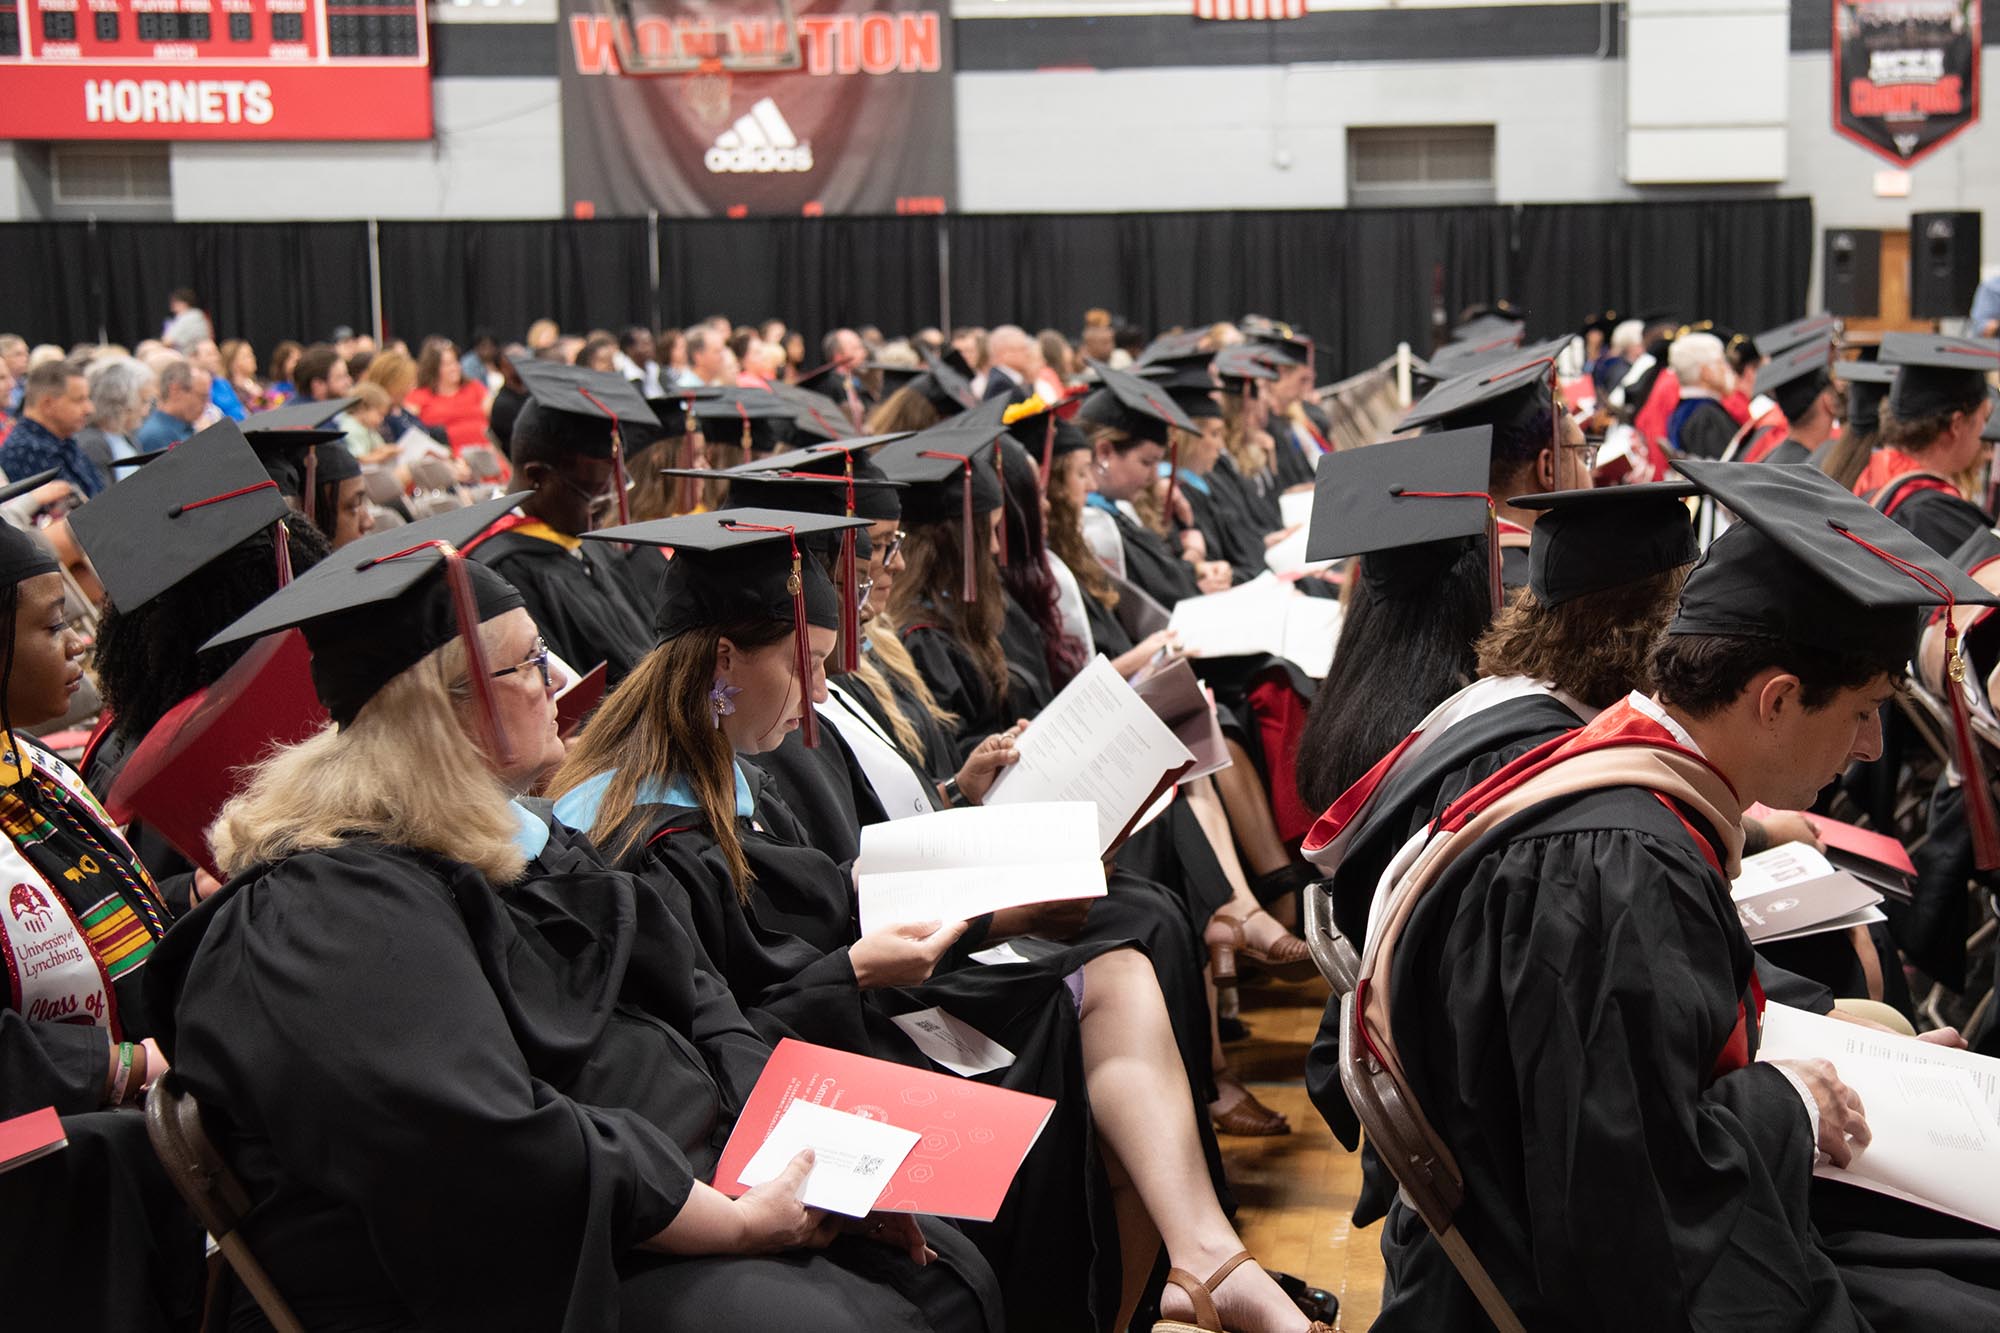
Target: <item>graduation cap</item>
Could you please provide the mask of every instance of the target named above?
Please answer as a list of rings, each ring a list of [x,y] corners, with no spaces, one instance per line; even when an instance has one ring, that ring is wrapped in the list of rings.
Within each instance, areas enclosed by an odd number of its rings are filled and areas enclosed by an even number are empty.
[[[1942,607],[1957,760],[1963,773],[1980,775],[1960,683],[1965,668],[1959,654],[1960,605],[1995,605],[2000,597],[1979,585],[1922,541],[1814,467],[1755,467],[1680,459],[1677,468],[1743,519],[1711,544],[1683,590],[1678,613],[1666,631],[1669,635],[1708,634],[1773,639],[1811,649],[1860,657],[1891,673],[1902,669],[1916,648],[1925,607]],[[1988,783],[1968,781],[1967,813],[1981,869],[2000,867],[2000,823],[1995,820]]]
[[[283,496],[298,500],[300,508],[309,521],[316,521],[318,446],[343,441],[346,432],[332,425],[333,419],[359,401],[358,395],[332,399],[296,401],[246,418],[239,427]]]
[[[811,701],[812,668],[807,626],[842,630],[855,606],[853,596],[844,598],[814,560],[804,559],[801,540],[867,527],[867,520],[788,510],[746,508],[646,521],[584,534],[585,539],[667,547],[673,550],[662,585],[653,627],[663,644],[692,629],[763,620],[792,623],[797,676],[802,691],[801,741],[816,747],[816,721]]]
[[[1273,381],[1279,377],[1279,370],[1269,359],[1266,349],[1250,344],[1234,344],[1222,348],[1216,352],[1212,366],[1222,391],[1244,396],[1248,394],[1250,382],[1254,380]]]
[[[974,406],[978,401],[971,388],[971,375],[957,349],[947,349],[948,361],[926,348],[922,350],[927,369],[911,383],[942,413],[951,414]]]
[[[29,578],[59,571],[61,567],[49,549],[38,536],[11,523],[0,521],[0,586],[14,586]],[[50,469],[29,477],[0,485],[0,503],[16,498],[56,479],[60,469]],[[72,523],[82,513],[80,508],[72,516]]]
[[[1775,356],[1760,370],[1757,381],[1758,389],[1772,398],[1790,423],[1798,421],[1831,381],[1830,362],[1832,346],[1825,336],[1815,336]]]
[[[1492,605],[1497,612],[1501,598],[1496,506],[1487,488],[1492,429],[1486,425],[1323,454],[1317,464],[1306,554],[1308,563],[1361,554],[1363,578],[1376,590],[1412,590],[1430,585],[1459,558],[1468,540],[1483,533],[1487,544]]]
[[[880,376],[883,397],[887,396],[923,377],[927,372],[922,365],[912,366],[874,360],[863,364],[862,371],[875,373]]]
[[[1238,322],[1239,331],[1269,354],[1276,363],[1282,366],[1314,366],[1315,345],[1310,336],[1285,323],[1260,316],[1251,315]]]
[[[1699,491],[1689,482],[1653,482],[1513,497],[1508,503],[1542,513],[1531,529],[1529,587],[1539,605],[1551,607],[1693,563],[1702,555],[1686,499]]]
[[[1136,364],[1141,367],[1157,364],[1166,361],[1181,361],[1197,356],[1207,359],[1214,355],[1210,328],[1203,327],[1199,329],[1161,334],[1152,341],[1139,355]]]
[[[791,409],[794,436],[818,440],[838,440],[856,436],[859,431],[842,406],[831,397],[798,385],[773,383],[770,391]]]
[[[326,428],[339,414],[348,410],[360,400],[358,394],[338,398],[319,400],[302,399],[293,401],[277,408],[247,416],[238,426],[245,435],[253,436],[267,432],[308,431]]]
[[[111,460],[110,464],[113,469],[127,468],[136,469],[164,457],[177,446],[170,445],[163,448]]]
[[[1517,356],[1520,350],[1518,339],[1507,337],[1479,342],[1466,341],[1449,343],[1415,365],[1412,370],[1417,377],[1435,384],[1444,382]]]
[[[533,411],[526,407],[515,422],[514,435],[520,437],[525,420],[530,431],[538,428],[541,411],[557,413],[572,426],[558,436],[561,446],[581,456],[609,460],[614,464],[616,510],[621,523],[628,517],[627,484],[621,428],[628,425],[650,432],[659,431],[661,422],[633,382],[618,374],[531,358],[515,358],[514,364],[531,399]]]
[[[1084,400],[1078,419],[1118,429],[1137,440],[1160,443],[1168,447],[1170,469],[1165,512],[1173,513],[1173,500],[1178,481],[1178,442],[1170,435],[1169,426],[1193,434],[1201,433],[1178,398],[1153,381],[1092,360],[1089,364],[1098,374],[1101,387]]]
[[[1946,337],[1932,334],[1888,333],[1882,339],[1879,356],[1881,363],[1902,367],[1888,399],[1889,411],[1905,421],[1941,413],[1975,410],[1988,394],[1986,375],[2000,369],[2000,340]]]
[[[1454,326],[1450,331],[1452,341],[1484,344],[1510,340],[1516,346],[1524,339],[1526,331],[1524,317],[1513,314],[1489,312],[1477,315]]]
[[[1135,373],[1167,389],[1169,395],[1190,419],[1221,418],[1222,410],[1214,395],[1220,387],[1212,370],[1215,358],[1212,353],[1198,351],[1189,355],[1161,359],[1135,368]]]
[[[1835,361],[1832,368],[1833,376],[1847,384],[1847,407],[1845,418],[1850,427],[1868,432],[1879,430],[1880,409],[1898,375],[1897,367],[1870,360]]]
[[[817,394],[831,401],[838,401],[836,395],[845,396],[844,380],[837,362],[829,362],[798,375],[794,387]]]
[[[988,454],[993,444],[1007,429],[1002,418],[1007,404],[997,399],[915,435],[883,447],[874,461],[886,478],[906,485],[901,497],[903,522],[910,526],[939,524],[956,518],[962,525],[962,599],[969,604],[977,600],[977,544],[983,534],[976,534],[975,517],[1002,508],[1005,493],[998,472],[998,454]]]
[[[864,455],[867,448],[910,437],[906,432],[782,454],[740,465],[719,474],[668,470],[673,475],[720,476],[730,479],[726,509],[759,508],[800,511],[880,522],[901,519],[900,484],[892,481]],[[859,559],[865,554],[857,544],[866,537],[849,528],[841,530],[835,558],[837,582],[844,591],[840,669],[843,674],[859,669]]]
[[[155,462],[100,493],[70,516],[71,527],[114,603],[125,612],[136,610],[197,573],[262,530],[271,529],[281,588],[290,578],[288,545],[277,526],[293,512],[236,424],[225,418],[181,443]],[[320,446],[336,450],[360,473],[344,446]]]
[[[1560,425],[1555,388],[1556,358],[1569,342],[1565,337],[1521,349],[1489,366],[1460,375],[1437,386],[1405,415],[1397,429],[1438,426],[1458,427],[1489,425],[1496,433],[1511,436],[1542,411],[1551,413],[1551,444],[1558,444]]]
[[[1839,317],[1822,312],[1756,334],[1753,341],[1764,353],[1774,358],[1799,345],[1825,337],[1837,337],[1841,327]]]
[[[725,386],[693,402],[690,411],[698,421],[706,438],[712,442],[731,442],[731,433],[736,432],[746,457],[754,453],[769,453],[780,446],[780,428],[788,427],[793,418],[793,409],[773,392],[761,388]]]
[[[519,491],[365,537],[324,560],[207,641],[206,650],[298,627],[311,650],[313,687],[335,725],[346,727],[387,683],[457,636],[465,645],[468,678],[491,754],[504,766],[513,762],[512,748],[497,715],[488,666],[478,626],[525,603],[518,592],[490,568],[459,555],[461,548],[529,495]]]

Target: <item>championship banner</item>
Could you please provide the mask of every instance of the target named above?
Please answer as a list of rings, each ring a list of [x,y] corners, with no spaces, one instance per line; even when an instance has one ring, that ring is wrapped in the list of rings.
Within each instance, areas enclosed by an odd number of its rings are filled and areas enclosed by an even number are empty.
[[[654,209],[669,216],[717,216],[930,213],[946,211],[955,192],[954,104],[948,0],[564,0],[560,61],[567,197],[576,216],[633,216]]]
[[[1978,121],[1981,49],[1979,0],[1835,0],[1833,7],[1834,126],[1838,132],[1900,166],[1911,165]]]
[[[431,85],[425,0],[20,0],[0,0],[0,104],[7,108],[0,132],[19,139],[216,140],[422,140],[432,135]]]

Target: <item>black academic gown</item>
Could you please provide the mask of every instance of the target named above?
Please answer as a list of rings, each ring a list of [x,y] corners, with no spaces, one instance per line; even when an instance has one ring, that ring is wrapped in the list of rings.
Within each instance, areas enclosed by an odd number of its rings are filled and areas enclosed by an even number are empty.
[[[901,639],[919,674],[941,708],[958,718],[952,735],[954,772],[976,746],[989,736],[1007,730],[1024,713],[1015,711],[1013,700],[994,685],[956,636],[942,625],[921,621],[900,627]],[[1009,691],[1014,672],[1009,670]]]
[[[1009,672],[1007,708],[1019,718],[1032,718],[1053,699],[1057,691],[1043,649],[1043,632],[1030,611],[1010,592],[1005,592],[1006,612],[1000,637]]]
[[[1107,1181],[1097,1152],[1083,1075],[1076,1006],[1064,979],[1118,942],[1063,946],[1016,945],[1031,961],[988,966],[965,961],[965,951],[982,947],[968,932],[932,979],[920,987],[861,991],[848,952],[856,937],[855,908],[847,871],[814,848],[799,844],[796,820],[754,774],[756,818],[738,818],[736,830],[754,875],[747,900],[739,896],[703,811],[678,805],[641,804],[618,832],[638,839],[619,862],[668,898],[758,1031],[772,1042],[787,1036],[927,1069],[931,1063],[890,1017],[940,1006],[1016,1054],[1014,1065],[980,1076],[979,1081],[1052,1098],[1057,1104],[993,1223],[964,1225],[999,1277],[1011,1329],[1098,1329],[1117,1304],[1119,1260]]]
[[[1678,817],[1649,792],[1623,787],[1550,802],[1507,822],[1460,856],[1409,916],[1392,971],[1391,1021],[1414,1096],[1454,1153],[1467,1185],[1457,1225],[1514,1309],[1531,1329],[1673,1330],[1697,1328],[1821,1331],[1992,1327],[2000,1311],[1989,1290],[1996,1268],[1970,1266],[1988,1284],[1946,1283],[1905,1246],[1899,1273],[1837,1268],[1809,1219],[1813,1149],[1808,1113],[1794,1088],[1774,1067],[1721,1065],[1754,964],[1724,882]],[[1398,1200],[1383,1235],[1388,1277],[1378,1331],[1483,1326],[1477,1304],[1417,1215]],[[1897,1241],[1883,1236],[1864,1246],[1878,1262],[1897,1256]]]
[[[773,1310],[805,1306],[844,1329],[987,1328],[972,1289],[945,1290],[903,1260],[904,1281],[879,1284],[866,1254],[851,1277],[841,1248],[812,1255],[680,1260],[633,1251],[671,1222],[698,1180],[707,1180],[768,1051],[662,902],[627,877],[586,865],[498,890],[471,867],[410,850],[361,841],[246,872],[203,905],[163,945],[150,982],[175,1019],[166,1036],[177,1076],[206,1109],[212,1133],[258,1205],[244,1231],[250,1246],[299,1317],[312,1329],[664,1328],[699,1303],[704,1329],[767,1329]],[[234,1327],[262,1326],[246,1295],[234,1292]],[[960,1252],[951,1269],[978,1274],[978,1260]]]
[[[1700,459],[1719,459],[1724,456],[1740,427],[1719,400],[1705,398],[1697,400],[1701,405],[1690,410],[1681,423],[1677,442],[1681,454]]]
[[[955,775],[959,767],[954,736],[925,709],[912,691],[888,671],[882,669],[881,674],[887,684],[899,710],[917,733],[921,743],[921,754],[908,756],[935,782],[940,784]],[[849,692],[881,727],[885,734],[894,735],[894,727],[887,711],[868,688],[857,681],[849,683]]]
[[[1099,507],[1115,520],[1124,555],[1125,577],[1169,611],[1179,601],[1200,595],[1195,570],[1169,546],[1166,539],[1137,523],[1116,507]]]
[[[654,646],[649,614],[642,612],[632,599],[625,575],[614,567],[615,555],[585,542],[573,553],[552,542],[511,528],[475,542],[469,554],[508,580],[520,593],[550,648],[579,672],[587,672],[601,662],[607,664],[607,688],[615,686]]]
[[[1268,470],[1255,476],[1247,476],[1240,469],[1232,456],[1225,452],[1219,456],[1211,476],[1224,478],[1224,487],[1236,493],[1245,512],[1251,516],[1258,531],[1267,533],[1279,530],[1283,525],[1280,491]]]
[[[1767,463],[1784,464],[1806,464],[1812,462],[1813,450],[1794,439],[1789,438],[1774,448],[1759,461]]]
[[[1888,513],[1891,520],[1903,526],[1941,555],[1949,557],[1977,533],[1992,526],[1993,520],[1976,505],[1957,494],[1935,489],[1911,489],[1904,492]]]
[[[1242,497],[1233,488],[1234,478],[1225,478],[1218,467],[1204,477],[1182,470],[1178,492],[1185,495],[1194,521],[1192,526],[1201,533],[1209,559],[1225,561],[1231,565],[1234,582],[1244,583],[1265,573],[1263,531],[1242,504]]]

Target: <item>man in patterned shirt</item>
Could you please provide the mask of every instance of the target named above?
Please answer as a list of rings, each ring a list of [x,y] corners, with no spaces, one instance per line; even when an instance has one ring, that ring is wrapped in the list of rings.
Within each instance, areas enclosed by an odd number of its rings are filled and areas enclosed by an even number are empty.
[[[98,494],[109,482],[79,447],[75,437],[91,416],[92,404],[83,370],[69,361],[51,361],[28,372],[20,419],[0,445],[0,468],[9,478],[24,478],[53,468],[85,498]]]

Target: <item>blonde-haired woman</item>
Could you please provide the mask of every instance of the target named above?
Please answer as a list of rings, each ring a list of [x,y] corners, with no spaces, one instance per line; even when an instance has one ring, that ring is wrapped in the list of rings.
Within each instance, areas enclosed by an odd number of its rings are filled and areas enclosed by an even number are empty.
[[[334,725],[261,764],[210,834],[230,881],[175,933],[158,966],[177,1081],[202,1102],[213,1134],[259,1204],[246,1238],[304,1325],[317,1329],[667,1328],[698,1306],[705,1330],[746,1333],[811,1302],[819,1328],[993,1329],[983,1264],[960,1242],[887,1217],[851,1236],[797,1200],[811,1158],[801,1154],[778,1179],[733,1201],[704,1183],[768,1053],[661,901],[567,845],[567,873],[548,873],[551,828],[513,797],[560,758],[549,658],[517,593],[483,566],[441,555],[433,540],[459,540],[508,498],[386,533],[305,576],[218,637],[221,642],[300,623],[313,653],[315,685]],[[241,1292],[223,1297],[233,1324],[256,1319]]]

